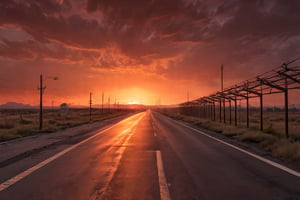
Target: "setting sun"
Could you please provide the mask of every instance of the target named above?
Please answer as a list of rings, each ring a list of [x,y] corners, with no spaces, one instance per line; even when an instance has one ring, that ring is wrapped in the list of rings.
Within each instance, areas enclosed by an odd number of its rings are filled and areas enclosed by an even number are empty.
[[[138,104],[142,104],[140,102],[136,100],[137,101],[131,101],[127,103],[131,105]]]

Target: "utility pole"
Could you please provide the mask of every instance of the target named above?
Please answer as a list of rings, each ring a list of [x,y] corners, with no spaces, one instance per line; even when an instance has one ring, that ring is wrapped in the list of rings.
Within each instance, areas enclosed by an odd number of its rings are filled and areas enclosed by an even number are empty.
[[[38,88],[40,96],[40,102],[39,117],[39,129],[42,130],[43,128],[43,95],[44,91],[46,88],[47,87],[43,85],[43,76],[44,75],[40,74],[40,84]],[[58,80],[58,77],[50,77],[54,80]],[[49,76],[48,78],[50,78]]]
[[[187,102],[189,102],[189,91],[187,91]]]
[[[43,128],[43,93],[46,87],[44,86],[43,85],[43,77],[41,73],[40,75],[40,85],[38,89],[39,89],[40,95],[40,103],[39,118],[39,129],[42,130]]]
[[[90,122],[92,119],[92,94],[90,91],[90,103],[89,101],[90,106],[89,110]]]
[[[110,97],[108,97],[108,111],[110,114]]]
[[[102,110],[101,108],[102,112],[102,116],[104,112],[103,108],[104,100],[104,93],[102,91]]]

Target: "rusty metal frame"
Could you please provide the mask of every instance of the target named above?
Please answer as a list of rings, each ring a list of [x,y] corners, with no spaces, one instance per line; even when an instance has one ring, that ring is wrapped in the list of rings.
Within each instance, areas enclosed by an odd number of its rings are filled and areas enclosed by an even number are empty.
[[[280,66],[272,70],[265,73],[261,74],[254,78],[242,82],[227,88],[222,91],[217,92],[208,96],[202,97],[189,102],[185,102],[179,105],[183,106],[207,104],[212,105],[211,109],[210,116],[212,120],[216,120],[216,103],[220,103],[220,122],[222,122],[222,102],[223,104],[223,123],[226,123],[225,114],[225,105],[226,99],[229,104],[230,117],[229,121],[231,125],[231,101],[234,101],[235,123],[237,127],[237,100],[246,100],[247,122],[247,127],[249,127],[249,98],[260,98],[260,129],[263,130],[263,96],[266,95],[280,93],[284,93],[285,123],[285,131],[286,137],[289,137],[288,120],[288,91],[292,89],[300,89],[300,65],[295,65],[300,58],[284,63]]]

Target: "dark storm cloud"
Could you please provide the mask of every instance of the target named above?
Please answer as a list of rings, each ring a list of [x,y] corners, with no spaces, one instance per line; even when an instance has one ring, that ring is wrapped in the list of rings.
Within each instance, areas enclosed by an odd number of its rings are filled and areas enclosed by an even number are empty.
[[[105,31],[96,20],[82,18],[79,14],[76,14],[68,16],[63,16],[63,8],[64,4],[61,5],[52,3],[44,3],[46,2],[53,2],[51,1],[45,1],[43,4],[38,1],[1,1],[0,8],[1,12],[0,17],[0,25],[13,24],[20,26],[25,31],[33,35],[37,39],[41,41],[54,40],[64,44],[82,48],[101,48],[106,45],[107,39]]]
[[[204,13],[197,2],[193,4],[184,2],[179,0],[169,1],[165,0],[159,1],[151,0],[143,1],[136,0],[126,1],[120,1],[116,0],[110,1],[106,1],[88,0],[87,10],[90,12],[102,12],[106,20],[113,24],[112,29],[112,34],[124,52],[131,56],[141,56],[153,53],[158,53],[163,57],[173,56],[179,53],[176,44],[173,42],[192,42],[202,40],[197,30],[202,28],[194,21],[203,21],[205,17]]]
[[[165,58],[164,53],[169,52],[169,54],[176,55],[181,52],[178,48],[178,44],[183,43],[200,44],[207,43],[220,45],[220,49],[224,49],[222,45],[226,43],[227,48],[235,52],[236,56],[240,56],[251,57],[268,52],[270,45],[266,47],[262,44],[265,40],[268,44],[268,38],[274,38],[274,42],[281,43],[288,39],[299,35],[300,12],[298,10],[300,2],[295,0],[289,1],[278,0],[270,1],[265,1],[261,0],[257,1],[232,0],[226,1],[182,1],[178,0],[172,1],[149,1],[123,1],[115,0],[111,1],[95,0],[89,0],[87,8],[88,12],[101,12],[114,26],[114,31],[119,44],[122,48],[122,50],[130,55],[140,55],[148,53],[159,53]],[[214,56],[218,56],[218,48]],[[224,42],[224,40],[233,42]],[[167,48],[161,48],[162,45]],[[253,46],[257,46],[256,50]]]
[[[151,19],[158,19],[164,16],[174,16],[180,14],[182,10],[182,2],[178,0],[171,1],[165,0],[155,1],[157,0],[143,0],[145,1],[135,0],[124,1],[118,0],[88,0],[87,9],[89,12],[100,11],[106,14],[111,20],[123,22],[132,22],[137,23],[135,22],[143,23]]]
[[[64,48],[79,49],[78,52],[69,50],[67,54],[59,48],[55,48],[62,56],[75,54],[74,61],[80,55],[89,60],[91,55],[83,51],[104,51],[113,47],[119,49],[117,56],[102,54],[98,57],[95,66],[101,66],[105,67],[119,65],[143,64],[147,65],[152,63],[154,59],[174,58],[167,67],[157,67],[159,73],[171,78],[197,79],[199,73],[209,75],[209,69],[222,63],[226,64],[231,67],[234,74],[247,68],[247,64],[257,66],[257,71],[266,66],[271,66],[275,63],[287,59],[294,58],[299,51],[300,17],[298,10],[300,2],[295,0],[286,1],[282,0],[265,1],[261,0],[230,0],[226,1],[220,0],[130,0],[88,0],[84,8],[75,11],[74,6],[78,1],[61,1],[51,0],[39,1],[35,0],[23,1],[17,0],[13,1],[4,0],[0,1],[0,25],[13,24],[20,27],[32,36],[36,42],[31,41],[15,43],[12,41],[4,40],[2,47],[3,56],[13,56],[10,52],[14,46],[16,53],[15,58],[30,58],[40,54],[33,51],[48,52],[51,57],[60,58],[46,46],[53,43]],[[274,63],[267,63],[272,59]],[[92,52],[92,57],[96,56]]]
[[[253,36],[253,39],[258,39],[254,37],[267,37],[272,36],[285,37],[289,37],[299,35],[300,31],[300,27],[298,25],[300,22],[300,13],[298,8],[300,7],[300,2],[292,0],[290,1],[276,0],[278,1],[241,1],[235,2],[232,6],[237,8],[233,14],[232,18],[222,29],[218,34],[218,36],[230,39],[237,38],[247,35]]]
[[[53,43],[49,43],[46,45],[38,42],[34,40],[18,41],[12,41],[3,39],[0,45],[0,57],[3,57],[18,60],[46,59],[47,60],[51,59],[54,60],[63,61],[66,63],[80,63],[84,64],[88,59],[90,62],[90,64],[94,64],[100,53],[98,52],[88,51],[77,49],[72,49],[66,48],[61,45]]]
[[[101,25],[97,20],[90,18],[83,18],[80,13],[68,15],[65,14],[72,8],[70,3],[59,4],[55,1],[48,1],[42,3],[38,1],[3,1],[0,5],[3,11],[0,15],[0,24],[14,24],[19,26],[25,31],[32,35],[39,42],[46,43],[50,41],[54,41],[72,47],[90,49],[100,49],[108,47],[112,44],[117,45],[125,55],[137,60],[141,63],[149,62],[144,57],[150,54],[156,54],[156,58],[172,57],[180,53],[180,49],[177,44],[184,42],[197,42],[200,35],[195,36],[191,29],[199,25],[193,21],[203,20],[203,15],[199,12],[193,9],[192,5],[177,1],[171,3],[168,1],[154,2],[131,1],[133,2],[117,1],[98,2],[94,10],[100,10],[103,14],[104,18]],[[92,7],[88,6],[88,11],[93,11]],[[91,1],[87,4],[91,6]]]
[[[229,85],[245,79],[254,77],[260,73],[270,70],[286,61],[292,60],[300,55],[300,27],[296,24],[300,24],[300,14],[297,9],[300,6],[298,1],[227,1],[227,3],[217,5],[201,24],[199,29],[194,31],[194,35],[199,34],[200,40],[194,37],[195,41],[203,41],[203,42],[190,48],[181,58],[175,61],[171,61],[168,68],[159,68],[159,72],[165,76],[175,80],[181,79],[184,80],[198,80],[205,85],[218,86],[219,68],[222,63],[225,65],[226,80]],[[216,81],[207,77],[215,77]],[[185,31],[184,35],[189,33]],[[190,31],[194,30],[191,27]]]

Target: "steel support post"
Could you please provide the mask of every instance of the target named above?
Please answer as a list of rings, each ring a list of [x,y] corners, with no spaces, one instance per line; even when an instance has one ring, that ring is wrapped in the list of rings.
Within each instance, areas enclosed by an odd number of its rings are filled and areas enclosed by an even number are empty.
[[[229,99],[229,121],[231,125],[232,123],[232,117],[231,104],[231,99]]]
[[[235,106],[235,111],[234,109],[235,115],[235,126],[237,126],[237,100],[235,96],[234,102]]]
[[[246,119],[247,123],[246,121],[247,125],[247,128],[249,128],[249,97],[248,97],[246,99],[246,105],[247,103],[246,108],[246,113],[247,117],[246,115]],[[248,96],[248,93],[247,95]]]
[[[219,115],[220,119],[220,124],[222,121],[222,100],[221,98],[219,104],[220,102],[220,108],[219,113],[220,111]]]
[[[290,137],[289,136],[289,131],[288,120],[289,122],[288,117],[288,113],[289,115],[288,110],[288,91],[287,78],[285,78],[285,89],[284,93],[285,105],[285,130],[286,138]]]
[[[226,115],[225,108],[226,110],[225,103],[225,98],[223,98],[223,122],[226,123]]]
[[[263,131],[263,94],[260,94],[259,98],[260,96],[260,130]]]
[[[214,122],[216,119],[216,111],[215,102],[213,102],[213,116]]]

